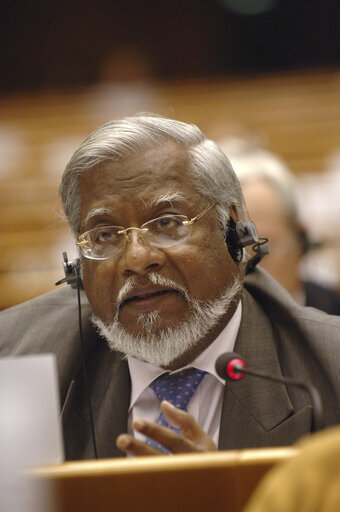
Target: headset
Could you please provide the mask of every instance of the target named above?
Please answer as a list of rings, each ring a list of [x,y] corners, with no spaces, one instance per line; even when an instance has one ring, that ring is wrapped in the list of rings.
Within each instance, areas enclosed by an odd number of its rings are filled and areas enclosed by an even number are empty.
[[[82,283],[80,278],[79,280],[80,270],[80,262],[79,258],[71,261],[68,260],[67,253],[63,251],[63,266],[65,277],[55,283],[56,287],[57,286],[66,282],[68,284],[74,289],[78,289],[78,280],[81,284],[81,288],[83,288]]]
[[[247,274],[253,271],[255,267],[265,255],[269,253],[268,240],[267,238],[259,238],[256,226],[252,221],[239,221],[236,223],[230,216],[225,236],[225,241],[231,257],[236,263],[240,263],[243,258],[243,248],[252,245],[255,255],[246,262],[245,267],[245,273]]]
[[[83,373],[83,377],[85,393],[89,413],[91,436],[95,460],[98,459],[97,445],[95,432],[93,411],[89,389],[86,362],[85,349],[83,335],[81,308],[81,300],[80,293],[83,286],[80,274],[80,262],[79,258],[69,261],[66,252],[63,252],[63,265],[65,277],[54,284],[57,285],[67,282],[72,288],[77,290],[78,310],[79,342],[81,358],[81,362]],[[73,393],[74,387],[74,379],[70,384],[62,410],[61,416],[63,416],[64,412],[68,407],[70,398]]]

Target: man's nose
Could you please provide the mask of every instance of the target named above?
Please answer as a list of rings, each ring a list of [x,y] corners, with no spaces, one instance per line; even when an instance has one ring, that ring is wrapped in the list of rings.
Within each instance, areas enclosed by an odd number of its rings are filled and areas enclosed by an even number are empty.
[[[147,274],[150,271],[162,268],[165,263],[166,257],[163,251],[151,246],[144,238],[142,232],[137,230],[131,230],[128,234],[127,241],[119,262],[119,266],[122,273],[126,275],[136,274],[143,275]]]

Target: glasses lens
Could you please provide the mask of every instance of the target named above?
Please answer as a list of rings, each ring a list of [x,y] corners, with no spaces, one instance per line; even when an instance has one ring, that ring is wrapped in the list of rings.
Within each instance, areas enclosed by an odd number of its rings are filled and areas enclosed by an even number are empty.
[[[186,216],[178,215],[170,215],[157,218],[143,225],[142,227],[147,229],[144,236],[147,241],[154,246],[159,247],[169,247],[181,242],[182,242],[190,236],[191,230],[191,225],[186,225],[182,223],[189,220]]]
[[[121,227],[113,226],[104,226],[102,227],[93,229],[83,234],[83,240],[86,242],[80,246],[84,256],[93,259],[105,259],[123,248],[125,239],[125,233],[117,233],[123,229]]]

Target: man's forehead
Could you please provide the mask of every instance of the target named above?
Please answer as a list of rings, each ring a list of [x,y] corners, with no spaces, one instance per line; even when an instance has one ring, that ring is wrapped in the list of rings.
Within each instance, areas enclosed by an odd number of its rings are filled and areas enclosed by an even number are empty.
[[[140,194],[135,202],[140,205],[142,209],[149,210],[165,207],[171,207],[190,206],[195,207],[191,197],[189,197],[181,192],[173,190],[171,186],[168,191],[155,193],[151,195],[146,195]],[[99,205],[92,208],[87,212],[84,222],[85,224],[95,217],[104,216],[111,216],[124,209],[125,200],[119,195],[115,197],[111,197],[110,206],[101,206]]]
[[[194,182],[194,178],[186,162],[180,159],[168,161],[161,156],[157,162],[152,162],[148,160],[141,165],[134,161],[116,162],[106,161],[96,168],[85,171],[80,177],[80,191],[83,202],[84,198],[88,203],[100,201],[106,198],[119,202],[120,198],[132,196],[137,200],[152,206],[165,202],[179,201],[192,196],[197,192]]]
[[[183,148],[173,145],[166,147],[153,149],[151,153],[146,152],[141,158],[130,158],[123,160],[103,162],[100,166],[85,172],[80,179],[82,218],[88,220],[96,216],[120,213],[131,203],[147,216],[156,214],[159,208],[184,204],[188,206],[201,203],[202,197],[195,186],[187,156],[183,154]]]
[[[82,194],[88,194],[92,197],[97,193],[104,194],[107,192],[111,194],[146,194],[150,195],[154,190],[161,188],[165,189],[175,185],[178,191],[184,188],[194,189],[194,178],[186,160],[178,159],[174,159],[168,160],[161,155],[157,161],[151,161],[147,158],[143,161],[126,160],[122,162],[118,161],[107,161],[95,168],[86,170],[80,177],[80,190]]]
[[[92,172],[92,180],[99,179],[106,182],[110,185],[124,188],[127,187],[138,187],[145,188],[161,184],[168,185],[175,182],[181,183],[192,184],[193,180],[192,173],[187,164],[187,161],[180,159],[173,159],[169,160],[161,158],[154,162],[147,159],[143,161],[134,161],[130,160],[122,162],[106,162]]]

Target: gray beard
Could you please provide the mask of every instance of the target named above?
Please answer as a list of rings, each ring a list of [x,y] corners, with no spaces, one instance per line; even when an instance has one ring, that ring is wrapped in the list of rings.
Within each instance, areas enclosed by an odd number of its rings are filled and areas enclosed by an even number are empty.
[[[106,339],[111,350],[119,351],[125,354],[157,366],[165,367],[196,345],[201,340],[213,329],[227,312],[231,304],[242,288],[242,284],[239,278],[235,276],[233,285],[224,292],[219,298],[204,302],[191,298],[185,288],[170,280],[164,278],[155,273],[150,273],[147,277],[154,284],[177,290],[189,304],[189,311],[185,319],[175,325],[160,330],[160,316],[157,310],[139,314],[137,320],[142,332],[136,335],[127,331],[119,322],[119,307],[127,293],[134,285],[136,281],[132,276],[125,284],[118,295],[114,320],[106,325],[98,318],[93,315],[91,320],[98,330],[101,336]]]

